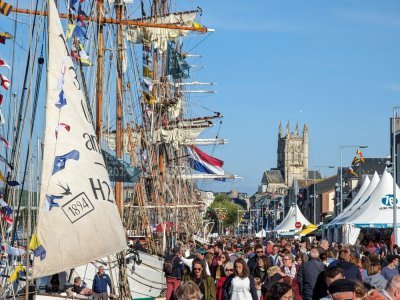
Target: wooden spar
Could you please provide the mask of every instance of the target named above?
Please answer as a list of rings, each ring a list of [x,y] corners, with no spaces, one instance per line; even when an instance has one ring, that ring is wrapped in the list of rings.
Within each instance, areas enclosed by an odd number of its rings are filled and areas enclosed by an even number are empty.
[[[103,18],[99,16],[95,17],[79,16],[81,18],[87,21],[99,22],[99,17],[102,24],[108,24],[131,25],[133,26],[142,27],[162,28],[184,30],[193,31],[203,33],[209,32],[206,27],[198,28],[177,25],[167,24],[158,24],[154,23],[144,22],[133,20],[127,20],[108,18]],[[12,12],[26,14],[31,14],[43,16],[47,16],[49,12],[45,11],[33,10],[17,8],[13,7],[11,10]],[[60,18],[67,19],[71,18],[74,19],[78,19],[78,16],[78,15],[62,13],[58,15]]]
[[[97,32],[98,36],[97,41],[97,67],[96,74],[97,72],[96,95],[96,134],[98,142],[101,147],[102,122],[103,90],[102,91],[103,77],[103,63],[104,65],[103,58],[104,54],[103,39],[103,29],[102,18],[104,6],[104,0],[97,0],[97,19],[98,17]]]
[[[123,141],[122,138],[122,134],[123,100],[123,91],[122,76],[123,46],[123,40],[122,25],[118,23],[117,36],[117,76],[116,99],[116,155],[118,158],[122,158],[122,145]],[[115,182],[115,191],[116,203],[121,216],[122,214],[122,182]],[[116,15],[120,21],[123,17],[123,9],[122,5],[115,5]]]

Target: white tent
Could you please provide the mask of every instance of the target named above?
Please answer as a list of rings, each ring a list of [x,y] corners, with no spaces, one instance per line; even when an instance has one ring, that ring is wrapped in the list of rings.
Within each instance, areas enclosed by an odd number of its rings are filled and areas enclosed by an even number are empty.
[[[350,204],[337,216],[329,223],[325,226],[328,227],[330,227],[337,223],[340,220],[345,216],[346,216],[347,212],[357,203],[364,193],[370,184],[371,181],[370,181],[369,177],[365,177],[365,178],[357,194]],[[378,179],[379,181],[379,176]]]
[[[310,223],[304,216],[301,212],[296,203],[294,206],[291,206],[289,211],[285,218],[282,221],[273,231],[279,232],[298,231],[299,229],[295,227],[296,222],[300,222],[300,226],[302,227],[304,225],[308,226]]]
[[[377,186],[380,181],[380,180],[379,176],[377,172],[375,172],[372,179],[370,183],[365,191],[358,199],[346,212],[341,218],[337,220],[335,224],[345,224],[350,218],[354,217],[354,215],[367,200],[368,198],[373,192]]]
[[[372,193],[358,209],[346,222],[361,228],[388,228],[393,227],[393,177],[385,170],[380,181]],[[396,194],[400,196],[400,190],[396,184]],[[400,206],[398,206],[399,210]]]
[[[257,238],[258,237],[265,237],[266,236],[266,232],[265,229],[263,229],[261,230],[255,234]]]
[[[354,243],[361,228],[389,228],[393,227],[393,177],[385,170],[378,184],[374,190],[353,213],[353,214],[346,219],[343,232],[346,242],[350,243]],[[400,190],[396,184],[396,194],[400,196]],[[400,206],[396,207],[400,210]]]

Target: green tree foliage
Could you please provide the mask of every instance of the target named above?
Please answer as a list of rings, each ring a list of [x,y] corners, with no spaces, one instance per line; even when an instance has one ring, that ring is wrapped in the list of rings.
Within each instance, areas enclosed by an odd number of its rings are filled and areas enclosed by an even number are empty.
[[[210,218],[217,223],[218,219],[218,215],[224,215],[223,224],[224,227],[236,226],[238,219],[238,211],[243,210],[243,208],[239,205],[232,203],[230,198],[224,194],[220,194],[215,197],[213,202],[210,206],[208,210],[210,213]]]

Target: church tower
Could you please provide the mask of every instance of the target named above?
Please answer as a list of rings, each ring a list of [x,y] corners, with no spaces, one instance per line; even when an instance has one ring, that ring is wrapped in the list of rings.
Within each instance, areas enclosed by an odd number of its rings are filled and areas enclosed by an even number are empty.
[[[294,132],[290,131],[289,120],[286,127],[286,135],[283,136],[281,124],[279,126],[277,157],[277,167],[281,172],[286,185],[289,187],[293,187],[293,178],[302,179],[308,178],[308,128],[306,124],[304,124],[302,135],[299,134],[299,127],[297,123]]]

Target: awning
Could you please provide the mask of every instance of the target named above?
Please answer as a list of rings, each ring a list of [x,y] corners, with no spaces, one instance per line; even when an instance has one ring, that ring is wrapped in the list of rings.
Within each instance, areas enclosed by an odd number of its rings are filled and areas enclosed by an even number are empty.
[[[305,227],[305,228],[298,232],[296,233],[299,235],[304,236],[309,234],[314,231],[318,229],[318,226],[314,225],[315,224],[311,224]]]

